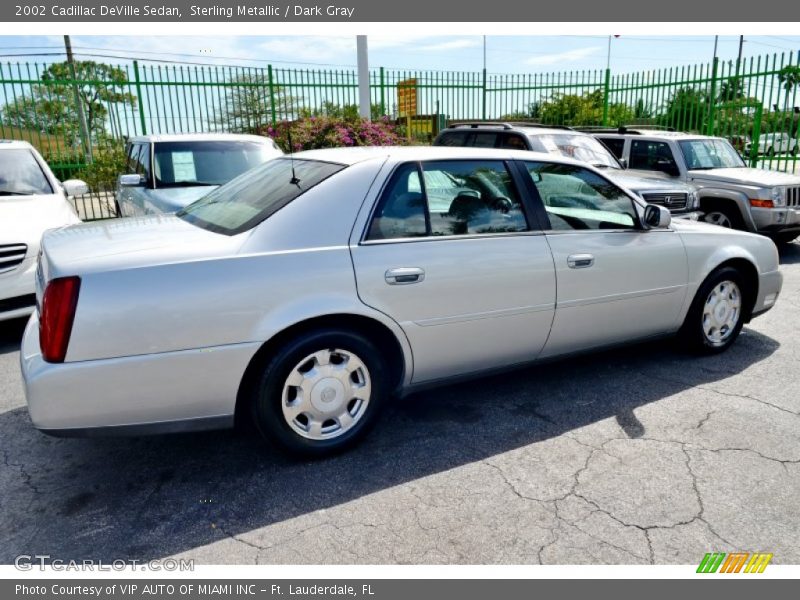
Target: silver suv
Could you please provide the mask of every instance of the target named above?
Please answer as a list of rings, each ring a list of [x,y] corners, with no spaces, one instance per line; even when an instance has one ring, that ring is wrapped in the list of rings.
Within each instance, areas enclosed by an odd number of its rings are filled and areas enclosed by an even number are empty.
[[[740,155],[726,139],[681,132],[624,128],[594,132],[595,137],[602,141],[617,157],[627,162],[631,170],[672,181],[688,182],[698,187],[700,208],[705,213],[704,220],[721,226],[755,232],[770,236],[778,243],[790,242],[800,235],[800,176],[780,172],[748,167]]]
[[[701,214],[696,212],[698,200],[695,187],[681,182],[665,180],[648,174],[631,174],[624,169],[624,165],[605,147],[590,135],[565,126],[548,126],[530,123],[483,122],[456,123],[440,133],[433,142],[433,146],[446,146],[515,149],[539,152],[580,160],[602,170],[610,180],[634,192],[648,203],[660,205],[669,209],[673,217],[699,218]]]
[[[120,216],[140,216],[146,214],[175,212],[207,194],[218,186],[228,182],[246,171],[282,154],[275,142],[267,137],[243,134],[208,133],[204,134],[174,134],[137,136],[130,139],[126,145],[127,172],[118,178],[116,195],[117,211]]]

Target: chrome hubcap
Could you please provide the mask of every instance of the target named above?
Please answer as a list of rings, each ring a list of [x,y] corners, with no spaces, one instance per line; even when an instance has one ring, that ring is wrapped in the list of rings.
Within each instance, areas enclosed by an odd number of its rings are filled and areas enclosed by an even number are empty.
[[[732,222],[728,216],[721,212],[711,212],[706,215],[704,220],[709,223],[728,228],[732,228]]]
[[[741,293],[736,283],[728,280],[717,284],[710,293],[705,303],[703,314],[703,329],[706,339],[714,346],[722,346],[732,334],[741,316]]]
[[[326,349],[308,355],[293,368],[284,385],[282,397],[282,411],[284,418],[293,431],[305,438],[315,440],[331,439],[342,435],[352,428],[364,415],[370,400],[371,390],[369,371],[361,359],[351,352],[340,349]]]

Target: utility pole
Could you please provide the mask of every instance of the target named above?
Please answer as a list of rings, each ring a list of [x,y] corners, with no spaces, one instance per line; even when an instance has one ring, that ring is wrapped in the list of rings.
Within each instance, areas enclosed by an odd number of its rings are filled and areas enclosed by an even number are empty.
[[[78,116],[80,132],[84,152],[85,160],[89,165],[92,161],[92,156],[91,141],[89,136],[89,132],[82,102],[80,97],[75,68],[74,63],[74,59],[69,35],[64,35],[64,40],[67,58],[73,90],[75,104]]]
[[[357,61],[358,77],[359,99],[359,114],[362,118],[371,119],[370,85],[369,80],[368,51],[367,39],[367,35],[357,35]]]
[[[714,45],[713,60],[716,60],[717,56],[718,46],[718,40],[719,36],[715,34]]]
[[[744,39],[743,35],[739,35],[739,46],[738,53],[737,64],[741,62],[742,58],[743,48]]]

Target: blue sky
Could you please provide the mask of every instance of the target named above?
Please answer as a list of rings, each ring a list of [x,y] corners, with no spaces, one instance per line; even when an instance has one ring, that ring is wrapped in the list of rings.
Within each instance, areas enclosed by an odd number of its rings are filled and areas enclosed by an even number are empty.
[[[218,37],[200,36],[72,36],[72,42],[77,55],[109,54],[120,58],[94,58],[106,62],[125,62],[124,58],[142,58],[251,66],[262,66],[270,62],[277,67],[306,67],[319,66],[346,67],[355,65],[355,38],[327,36],[222,36]],[[608,36],[487,36],[487,68],[490,73],[535,73],[606,68]],[[371,67],[471,71],[480,70],[483,65],[483,37],[479,36],[384,35],[369,36]],[[612,42],[611,65],[614,73],[621,73],[708,62],[713,55],[714,36],[640,36],[615,37]],[[57,56],[7,56],[25,53],[51,53],[63,50],[62,36],[26,36],[0,36],[0,62],[27,60],[39,62],[63,59]],[[800,51],[800,36],[745,36],[744,57]],[[718,55],[722,60],[735,60],[738,50],[738,36],[720,36]]]

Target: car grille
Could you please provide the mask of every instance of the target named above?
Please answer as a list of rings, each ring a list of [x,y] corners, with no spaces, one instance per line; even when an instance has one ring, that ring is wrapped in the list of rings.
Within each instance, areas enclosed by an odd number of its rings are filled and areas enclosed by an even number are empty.
[[[792,207],[796,207],[800,206],[800,187],[792,187],[786,189],[786,198],[787,206]]]
[[[0,300],[0,313],[7,312],[24,308],[31,308],[35,306],[36,302],[36,298],[35,294],[28,294],[26,295]]]
[[[6,245],[0,245],[0,273],[4,273],[12,270],[18,266],[24,259],[27,251],[27,245],[23,244],[10,244]]]
[[[685,209],[687,204],[687,193],[681,193],[667,194],[663,193],[654,193],[650,194],[643,194],[644,200],[649,203],[661,205],[672,211]]]

